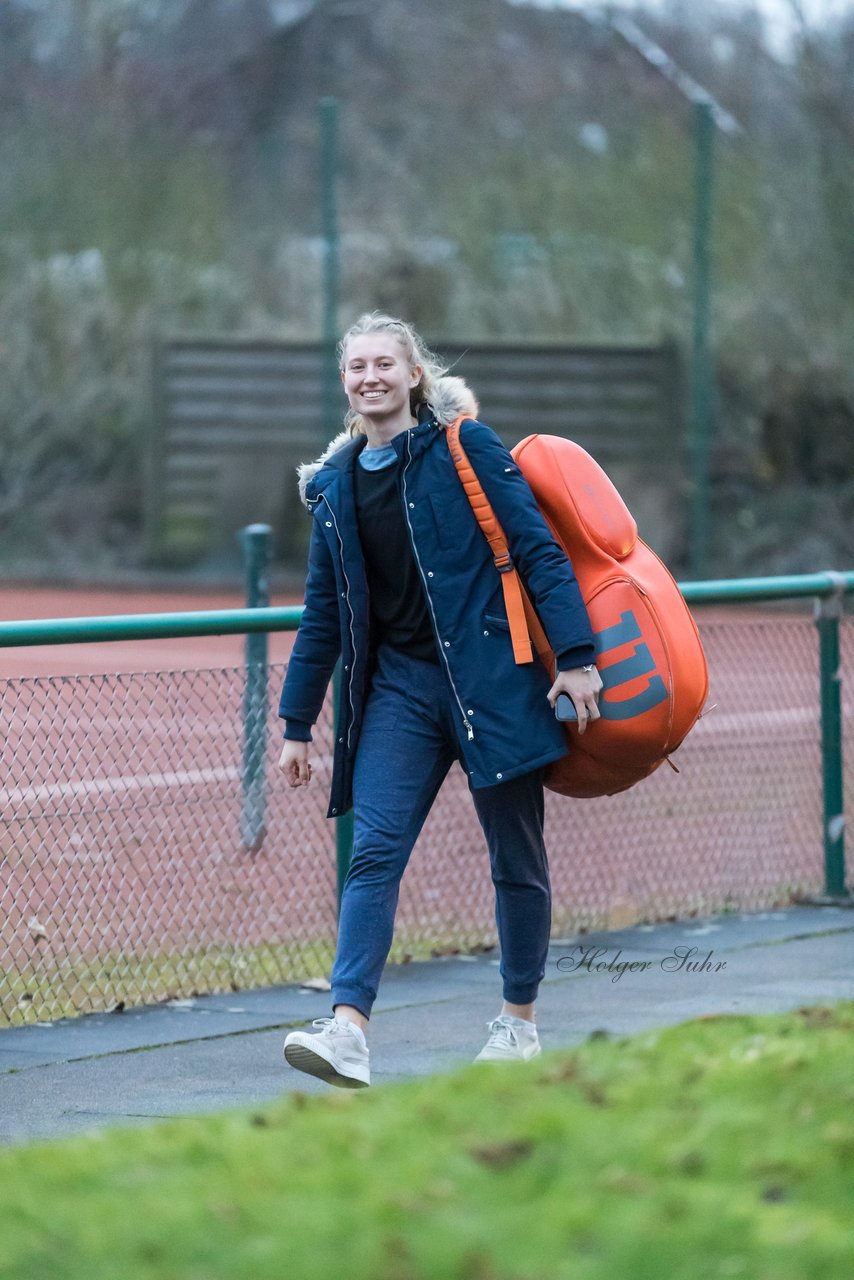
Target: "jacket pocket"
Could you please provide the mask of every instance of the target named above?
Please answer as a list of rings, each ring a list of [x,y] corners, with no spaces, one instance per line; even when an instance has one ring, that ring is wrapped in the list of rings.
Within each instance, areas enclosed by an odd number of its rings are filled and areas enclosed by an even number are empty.
[[[509,622],[506,616],[490,611],[484,611],[482,618],[485,629],[502,631],[509,634],[510,630]]]

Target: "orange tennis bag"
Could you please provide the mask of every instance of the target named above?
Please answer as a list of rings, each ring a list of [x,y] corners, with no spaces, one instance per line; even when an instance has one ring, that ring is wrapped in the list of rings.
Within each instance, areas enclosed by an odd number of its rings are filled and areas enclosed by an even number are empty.
[[[700,715],[708,694],[707,666],[697,627],[672,576],[654,552],[638,537],[636,524],[610,478],[584,449],[565,438],[531,434],[511,450],[555,539],[571,560],[594,631],[598,669],[604,685],[599,697],[600,720],[589,722],[583,736],[571,722],[566,724],[568,755],[546,768],[544,782],[552,790],[574,798],[620,793],[656,770],[679,746]],[[448,444],[462,481],[501,572],[517,663],[533,660],[532,645],[552,676],[555,662],[542,627],[511,562],[501,529],[459,441],[460,419],[448,429]]]

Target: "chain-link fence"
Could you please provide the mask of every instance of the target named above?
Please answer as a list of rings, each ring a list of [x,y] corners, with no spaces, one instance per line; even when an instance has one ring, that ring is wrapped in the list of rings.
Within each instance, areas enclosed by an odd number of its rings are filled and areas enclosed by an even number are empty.
[[[122,675],[16,679],[0,684],[6,735],[0,858],[0,1023],[24,1022],[208,992],[328,977],[336,933],[335,829],[325,818],[331,759],[331,713],[328,707],[315,735],[315,786],[291,791],[278,776],[279,726],[273,714],[284,669],[269,671],[265,835],[258,848],[244,846],[244,722],[246,673],[244,668]],[[697,913],[769,908],[821,892],[823,881],[819,676],[815,629],[806,617],[718,615],[700,626],[710,665],[712,706],[677,754],[678,775],[666,766],[632,790],[616,797],[576,801],[548,794],[547,816],[556,934]],[[461,769],[453,768],[404,876],[392,959],[488,949],[497,945],[488,859]],[[841,626],[843,669],[854,665],[854,621]],[[846,793],[854,794],[850,751]],[[850,701],[843,709],[847,728],[854,717]]]

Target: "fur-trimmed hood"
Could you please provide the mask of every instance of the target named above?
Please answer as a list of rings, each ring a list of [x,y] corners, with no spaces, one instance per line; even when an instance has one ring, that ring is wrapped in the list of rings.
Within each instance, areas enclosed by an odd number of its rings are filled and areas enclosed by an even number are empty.
[[[439,379],[434,383],[428,405],[438,428],[444,429],[461,416],[476,418],[479,411],[479,405],[473,393],[464,380],[458,377],[448,376]],[[297,469],[300,498],[306,505],[306,487],[330,457],[354,439],[346,429],[338,434],[314,462],[300,464]]]

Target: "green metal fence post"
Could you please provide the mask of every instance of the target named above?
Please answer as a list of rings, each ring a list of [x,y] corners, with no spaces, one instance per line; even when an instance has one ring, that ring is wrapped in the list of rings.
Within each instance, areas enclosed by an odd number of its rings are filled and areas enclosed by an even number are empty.
[[[710,510],[709,460],[713,422],[713,392],[714,384],[711,345],[711,274],[710,255],[714,143],[714,121],[711,102],[702,100],[694,103],[695,171],[695,203],[693,265],[693,324],[691,377],[692,399],[691,447],[692,461],[692,510],[690,556],[691,570],[694,578],[701,578],[706,570],[710,529]]]
[[[323,443],[334,436],[341,427],[341,390],[336,348],[338,337],[338,306],[340,283],[340,242],[337,193],[339,102],[333,97],[325,97],[318,103],[321,137],[321,207],[324,246],[323,305],[322,428]],[[353,832],[352,812],[335,819],[337,882],[337,901],[340,908],[341,894],[351,859]],[[339,663],[333,682],[334,716],[336,726],[340,721],[341,672]]]
[[[840,648],[839,630],[843,607],[844,583],[840,583],[840,589],[836,595],[816,602],[816,623],[819,634],[821,726],[821,743],[822,753],[825,886],[824,891],[826,899],[851,900],[845,882],[844,829],[845,825],[842,736],[842,714]]]
[[[245,642],[246,678],[244,697],[244,752],[242,778],[241,840],[245,848],[253,852],[261,850],[265,834],[266,782],[265,775],[268,637],[265,632],[247,634]],[[267,607],[269,603],[267,569],[271,556],[272,528],[265,524],[253,524],[242,529],[238,536],[243,549],[246,581],[247,608]]]
[[[320,99],[319,112],[321,139],[320,155],[321,167],[320,175],[322,232],[324,244],[322,337],[324,345],[322,379],[322,426],[323,444],[334,436],[340,428],[341,411],[340,402],[341,391],[337,358],[340,241],[337,203],[338,133],[339,103],[333,96]]]

